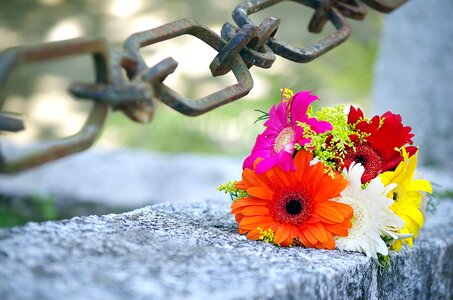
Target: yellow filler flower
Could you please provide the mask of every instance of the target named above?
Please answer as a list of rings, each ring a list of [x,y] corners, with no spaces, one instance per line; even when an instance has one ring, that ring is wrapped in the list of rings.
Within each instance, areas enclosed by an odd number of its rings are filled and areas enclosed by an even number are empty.
[[[417,153],[409,159],[406,149],[403,146],[402,150],[403,160],[398,166],[395,171],[390,171],[382,173],[379,177],[385,186],[394,182],[398,186],[389,192],[388,197],[395,201],[390,208],[397,215],[401,217],[405,222],[404,228],[400,230],[399,234],[411,234],[414,236],[400,240],[396,240],[390,248],[400,252],[403,243],[408,244],[412,249],[413,241],[418,235],[419,229],[423,226],[424,218],[420,208],[422,201],[423,192],[432,193],[432,187],[429,181],[422,179],[414,179],[414,174],[417,164]]]

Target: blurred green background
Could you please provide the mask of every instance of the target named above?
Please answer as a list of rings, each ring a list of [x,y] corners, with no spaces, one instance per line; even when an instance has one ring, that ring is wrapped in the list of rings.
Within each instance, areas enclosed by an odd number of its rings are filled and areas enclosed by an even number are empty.
[[[379,45],[381,16],[370,9],[365,21],[349,20],[354,32],[345,43],[312,62],[305,64],[298,64],[278,57],[271,69],[266,70],[253,67],[251,71],[255,84],[249,95],[235,102],[196,118],[184,116],[159,103],[153,120],[150,124],[135,124],[119,112],[110,112],[103,134],[95,146],[103,148],[129,148],[153,151],[174,152],[193,152],[244,157],[251,148],[257,135],[262,129],[261,124],[252,124],[259,115],[254,109],[267,110],[280,99],[280,88],[287,87],[296,91],[310,89],[322,99],[318,105],[330,105],[340,103],[352,103],[367,106],[370,100],[370,93],[373,77],[373,68]],[[27,45],[81,37],[105,37],[112,48],[121,48],[124,40],[132,33],[153,28],[181,18],[193,18],[205,24],[218,33],[224,22],[232,22],[231,12],[241,1],[183,0],[16,0],[12,1],[0,1],[0,50],[19,45]],[[2,110],[20,114],[25,121],[27,130],[17,134],[3,134],[2,140],[21,147],[70,135],[77,132],[83,124],[91,104],[83,101],[76,101],[64,91],[72,81],[85,81],[92,82],[94,77],[92,63],[88,55],[50,62],[22,65],[16,68],[1,91],[0,96],[5,102]],[[180,62],[177,70],[167,78],[166,83],[184,96],[195,99],[211,93],[236,82],[231,73],[214,79],[210,74],[208,66],[217,53],[207,45],[191,36],[183,36],[144,48],[142,52],[148,64],[152,65],[169,56]],[[252,19],[258,24],[268,15],[279,16],[283,20],[275,37],[295,46],[303,47],[335,31],[329,23],[320,35],[308,33],[307,26],[314,10],[291,1],[283,2],[252,15]],[[23,217],[30,219],[52,219],[56,216],[49,207]],[[38,198],[33,203],[46,203],[38,207],[48,207],[52,200]],[[0,210],[0,220],[5,220],[4,212]],[[0,201],[6,204],[8,197],[2,197]],[[15,222],[7,221],[9,225]]]
[[[158,105],[154,120],[149,124],[135,124],[118,112],[110,113],[103,135],[97,145],[107,147],[125,147],[172,152],[184,151],[223,154],[245,155],[252,145],[256,134],[263,128],[251,125],[258,115],[252,109],[268,110],[271,104],[278,102],[281,87],[288,87],[294,90],[310,89],[320,96],[322,106],[340,102],[365,104],[369,101],[373,67],[378,47],[380,24],[380,15],[370,10],[366,20],[361,22],[351,20],[353,34],[347,42],[318,59],[308,64],[297,64],[279,57],[269,70],[251,68],[256,85],[247,97],[198,118],[185,117],[162,105]],[[218,1],[197,0],[193,1],[89,0],[68,1],[60,0],[0,1],[0,49],[18,45],[33,44],[82,36],[105,37],[113,47],[120,48],[124,40],[134,32],[149,29],[180,18],[195,18],[218,32],[224,22],[231,22],[231,12],[240,1],[230,1],[222,4]],[[6,101],[4,110],[23,114],[28,126],[27,132],[4,137],[25,144],[67,135],[75,132],[80,128],[90,104],[73,101],[64,91],[71,81],[90,81],[94,77],[89,56],[82,56],[49,63],[21,66],[14,71],[1,95]],[[143,54],[150,65],[170,55],[180,63],[175,73],[169,76],[166,82],[180,93],[190,98],[201,97],[235,82],[232,74],[212,79],[208,67],[215,54],[213,49],[191,36],[184,36],[144,48]],[[321,34],[309,34],[306,28],[314,10],[290,1],[285,1],[251,16],[257,24],[268,15],[280,16],[282,23],[275,37],[301,48],[335,30],[329,23]]]

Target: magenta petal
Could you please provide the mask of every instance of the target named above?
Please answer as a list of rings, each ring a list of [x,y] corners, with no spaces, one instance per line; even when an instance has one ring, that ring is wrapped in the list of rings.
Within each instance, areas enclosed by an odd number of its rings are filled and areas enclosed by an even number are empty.
[[[259,162],[256,166],[255,172],[258,174],[261,174],[265,172],[275,166],[278,162],[279,161],[277,156],[273,157],[270,157],[266,158]]]
[[[274,123],[275,123],[274,119],[278,119],[277,114],[277,110],[275,104],[274,107],[273,105],[269,111],[269,118],[264,124],[264,126],[268,127]]]
[[[255,160],[259,157],[265,158],[273,154],[273,142],[274,138],[266,138],[266,135],[262,134],[259,134],[256,139],[256,141],[250,155],[244,160],[243,165],[243,169],[247,168],[252,169],[253,169]]]
[[[254,170],[253,169],[254,164],[255,160],[259,157],[257,154],[258,153],[253,153],[250,155],[244,160],[242,168],[243,168],[244,171],[246,168]]]
[[[300,138],[300,139],[296,141],[300,146],[303,146],[310,143],[311,142],[311,138],[302,138],[304,137]]]
[[[296,125],[296,122],[305,120],[307,118],[306,113],[307,110],[309,105],[316,100],[318,100],[317,96],[311,94],[311,91],[303,91],[296,93],[293,97],[291,107],[291,120],[292,124]]]
[[[287,113],[287,107],[286,103],[281,103],[277,106],[273,106],[269,112],[269,119],[263,124],[269,129],[273,129],[279,131],[283,128],[288,126],[289,124]]]
[[[287,104],[284,102],[282,102],[278,105],[277,110],[277,111],[280,123],[283,124],[288,124],[288,119]]]
[[[266,130],[263,134],[258,135],[256,140],[255,145],[252,150],[252,153],[256,151],[271,151],[273,148],[274,141],[276,137],[276,135],[270,134],[268,134]]]
[[[254,149],[248,157],[244,160],[243,165],[243,169],[247,168],[252,169],[254,168],[254,163],[257,158],[266,158],[270,156],[271,156],[272,152],[271,151],[266,149],[262,150],[258,150]]]
[[[326,121],[320,121],[315,118],[309,118],[309,119],[305,121],[311,128],[311,129],[317,133],[323,133],[327,131],[332,130],[333,128],[332,124]]]
[[[304,129],[302,127],[298,126],[293,126],[294,134],[295,132],[294,137],[294,143],[299,143],[298,141],[303,138]]]
[[[292,171],[296,171],[294,161],[292,155],[292,153],[289,153],[285,151],[282,151],[279,153],[278,167],[285,172]]]
[[[260,135],[264,136],[268,136],[266,137],[271,138],[274,140],[278,135],[284,127],[280,125],[279,124],[279,128],[275,128],[275,126],[273,125],[270,127],[266,128],[264,132]]]

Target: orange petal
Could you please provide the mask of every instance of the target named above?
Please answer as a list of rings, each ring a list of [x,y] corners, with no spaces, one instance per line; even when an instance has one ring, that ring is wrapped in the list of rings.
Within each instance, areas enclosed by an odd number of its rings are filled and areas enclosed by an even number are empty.
[[[335,248],[335,242],[332,235],[329,232],[328,234],[328,240],[326,244],[325,245],[327,249],[332,250]]]
[[[300,230],[299,229],[299,233],[298,237],[301,243],[306,247],[312,248],[314,245],[309,242],[303,234],[304,233]]]
[[[351,219],[345,219],[345,220],[342,224],[341,222],[341,227],[343,228],[346,233],[347,234],[342,236],[346,236],[348,235],[348,231],[351,227],[352,229],[352,224],[350,220]]]
[[[316,165],[310,166],[305,175],[303,181],[304,179],[305,187],[308,188],[313,187],[316,182],[320,179],[322,180],[323,176],[325,175],[324,172],[323,167],[321,163],[317,163]],[[315,191],[310,191],[313,192]]]
[[[294,159],[294,162],[296,167],[297,173],[296,171],[297,177],[297,181],[301,182],[305,175],[305,172],[311,167],[309,166],[311,159],[312,161],[312,156],[310,152],[303,150],[299,150],[296,155]]]
[[[316,195],[317,201],[320,202],[339,196],[342,191],[347,187],[348,183],[348,182],[342,175],[337,172],[336,172],[333,179],[330,175],[327,174],[323,174],[325,175],[323,179],[322,186],[322,187],[318,193],[321,193],[318,195]]]
[[[245,217],[245,215],[240,224],[240,226],[244,226],[253,224],[257,224],[262,223],[275,221],[274,220],[272,217],[268,216],[249,216]]]
[[[335,246],[335,242],[332,236],[328,231],[327,234],[327,239],[325,243],[319,241],[315,246],[316,248],[321,249],[326,249],[333,250]]]
[[[271,228],[272,223],[274,222],[264,222],[262,223],[246,225],[241,225],[239,226],[245,230],[249,231],[254,229],[258,227],[262,228],[260,229]]]
[[[268,215],[269,213],[269,208],[266,206],[248,206],[240,209],[240,213],[245,216],[251,216]]]
[[[242,175],[244,184],[246,189],[252,186],[257,186],[261,185],[256,181],[254,172],[248,169],[247,169],[243,171]]]
[[[247,183],[243,181],[245,180],[242,180],[238,182],[235,185],[235,186],[238,190],[239,189],[245,190],[247,186]]]
[[[259,229],[255,228],[248,232],[247,237],[248,239],[253,240],[259,240],[259,238],[261,235],[261,233],[257,230]]]
[[[270,189],[258,186],[254,186],[256,187],[251,187],[246,190],[248,194],[249,194],[260,199],[264,199],[271,200],[274,194],[275,193],[271,190]]]
[[[325,249],[325,245],[323,243],[319,242],[314,246],[314,248],[319,249]]]
[[[284,240],[284,241],[280,243],[280,246],[285,247],[289,247],[292,243],[292,241],[288,235],[288,238]]]
[[[290,183],[287,177],[287,173],[281,170],[280,168],[276,167],[272,169],[284,185],[285,186],[289,186],[290,184]]]
[[[285,184],[277,174],[274,170],[279,168],[277,167],[273,167],[264,173],[264,174],[270,183],[271,181],[273,189],[279,188],[287,185],[285,185]]]
[[[270,230],[271,228],[274,233],[275,233],[277,229],[281,224],[277,222],[276,223],[274,219],[274,223],[273,221],[269,226]]]
[[[340,193],[347,187],[348,183],[348,181],[338,172],[335,173],[334,181],[334,185],[336,188],[336,189],[332,191],[332,196],[331,194],[330,198],[339,196]]]
[[[255,172],[250,170],[247,170],[243,172],[243,178],[247,180],[249,183],[247,186],[247,188],[254,186],[259,186],[263,187],[268,188],[270,187],[269,183],[265,181],[265,176],[256,174]]]
[[[241,221],[243,217],[244,216],[240,214],[236,214],[235,217],[236,222],[239,224]]]
[[[231,206],[232,207],[231,214],[234,214],[241,213],[242,209],[243,209],[250,206],[266,206],[270,203],[266,200],[260,200],[256,198],[252,198],[250,199],[255,199],[255,201],[249,201],[248,199],[250,198],[244,198],[240,200],[245,200],[247,201],[238,201],[234,202]]]
[[[329,205],[336,208],[344,217],[348,219],[352,217],[353,215],[353,210],[351,206],[349,205],[333,201],[329,201]]]
[[[318,203],[315,207],[315,212],[323,217],[327,218],[328,219],[339,223],[344,221],[344,216],[334,207],[330,206],[328,202],[323,202],[325,203]]]
[[[347,236],[348,234],[348,230],[340,224],[323,224],[324,228],[329,232],[336,236]]]
[[[274,236],[274,243],[279,244],[280,244],[287,239],[290,235],[290,227],[285,224],[281,224],[277,229]]]
[[[291,230],[290,237],[291,241],[292,241],[297,238],[299,237],[299,231],[298,227],[294,226],[291,226]]]
[[[289,233],[288,237],[281,243],[281,246],[290,247],[293,242],[294,238],[297,237],[297,231],[296,233],[297,228],[296,226],[288,224],[284,224],[284,225],[286,229]]]
[[[246,230],[240,227],[238,227],[238,230],[239,234],[245,234],[250,230]]]
[[[290,171],[286,173],[289,183],[290,186],[294,186],[297,185],[297,173],[292,171]]]
[[[231,208],[233,209],[245,206],[254,205],[267,205],[269,202],[266,200],[259,199],[255,198],[241,198],[231,204]]]
[[[315,245],[319,242],[318,241],[305,226],[302,231],[303,234],[310,244]]]
[[[309,219],[305,222],[308,223],[316,223],[321,222],[329,224],[337,224],[336,222],[329,219],[325,218],[324,217],[320,215],[315,212],[312,213],[312,218]]]
[[[324,228],[321,224],[317,223],[313,223],[315,224],[308,224],[306,225],[311,234],[319,241],[322,243],[326,243],[327,241],[327,234]]]

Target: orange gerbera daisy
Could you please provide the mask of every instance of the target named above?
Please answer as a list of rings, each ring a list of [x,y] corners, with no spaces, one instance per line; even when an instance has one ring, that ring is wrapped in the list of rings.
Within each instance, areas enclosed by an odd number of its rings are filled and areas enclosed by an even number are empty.
[[[238,200],[232,204],[232,214],[236,214],[236,220],[239,225],[239,234],[247,234],[248,239],[257,240],[262,236],[262,232],[270,229],[275,233],[273,242],[282,246],[290,246],[295,240],[307,247],[333,249],[335,245],[334,236],[348,236],[348,229],[352,226],[350,219],[353,214],[352,208],[348,205],[330,200],[336,197],[344,190],[348,183],[339,173],[332,177],[324,171],[324,165],[320,162],[310,166],[313,157],[310,152],[301,150],[296,155],[294,160],[296,171],[284,172],[276,166],[261,174],[256,174],[252,169],[245,169],[242,174],[242,180],[236,184],[237,188],[245,190],[249,196]]]

